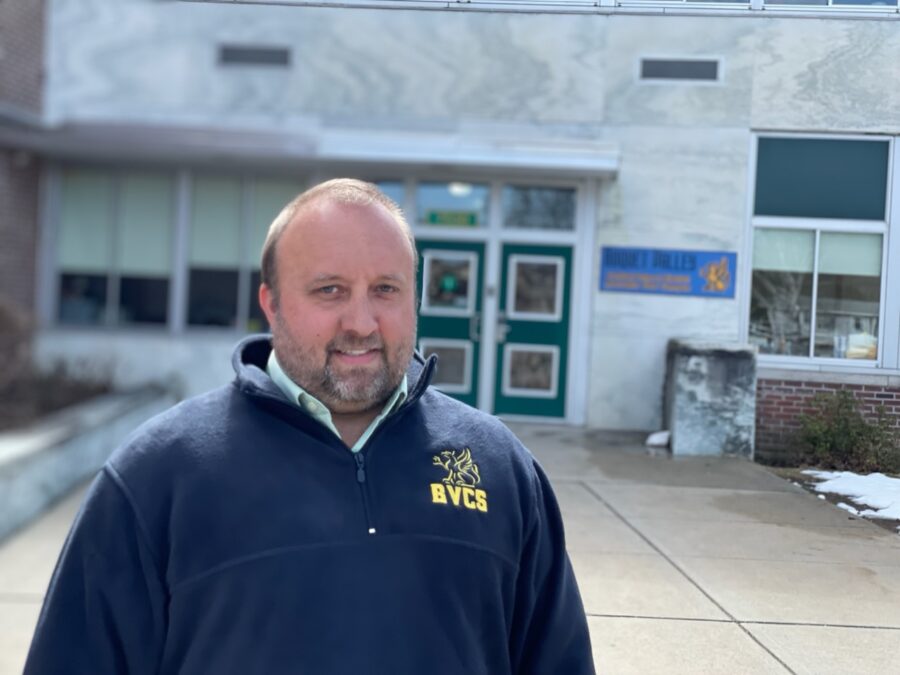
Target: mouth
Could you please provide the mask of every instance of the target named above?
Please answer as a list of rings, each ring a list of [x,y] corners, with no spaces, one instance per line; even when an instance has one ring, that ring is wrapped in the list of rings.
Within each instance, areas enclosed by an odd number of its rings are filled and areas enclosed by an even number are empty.
[[[350,365],[361,365],[366,364],[374,360],[378,357],[380,350],[376,349],[342,350],[336,349],[331,352],[341,362]]]

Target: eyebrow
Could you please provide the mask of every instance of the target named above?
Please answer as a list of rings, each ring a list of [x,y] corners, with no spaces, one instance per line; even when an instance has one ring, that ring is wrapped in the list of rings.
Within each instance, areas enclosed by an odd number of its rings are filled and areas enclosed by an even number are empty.
[[[309,282],[312,284],[316,284],[326,282],[341,281],[345,278],[338,274],[318,274]],[[384,280],[404,283],[407,282],[406,276],[401,274],[383,274],[376,279],[379,281],[384,281]]]

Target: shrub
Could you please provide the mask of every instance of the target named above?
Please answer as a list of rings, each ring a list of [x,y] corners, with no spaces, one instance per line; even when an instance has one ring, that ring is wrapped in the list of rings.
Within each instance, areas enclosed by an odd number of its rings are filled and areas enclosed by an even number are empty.
[[[880,405],[873,418],[867,419],[860,410],[858,401],[850,391],[840,390],[834,393],[820,394],[813,399],[814,413],[800,415],[800,436],[805,452],[804,460],[823,468],[868,473],[879,471],[885,473],[900,473],[900,449],[897,436],[890,419]]]
[[[5,360],[0,368],[0,430],[19,427],[32,422],[46,414],[93,397],[111,390],[111,378],[104,373],[90,379],[73,372],[61,361],[48,371],[37,371],[32,364],[29,326],[22,314],[11,304],[0,298],[0,352]]]

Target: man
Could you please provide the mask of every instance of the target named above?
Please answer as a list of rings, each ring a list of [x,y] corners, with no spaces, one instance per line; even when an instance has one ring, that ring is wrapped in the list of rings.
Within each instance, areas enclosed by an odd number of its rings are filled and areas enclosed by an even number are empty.
[[[271,226],[263,253],[260,299],[274,336],[249,338],[239,345],[233,360],[237,376],[231,385],[185,402],[146,424],[112,456],[94,483],[62,552],[36,632],[25,673],[114,673],[472,675],[593,673],[585,615],[565,549],[561,520],[550,486],[532,457],[500,422],[427,387],[435,364],[414,354],[417,257],[412,235],[398,207],[370,184],[340,178],[312,188],[289,204]]]

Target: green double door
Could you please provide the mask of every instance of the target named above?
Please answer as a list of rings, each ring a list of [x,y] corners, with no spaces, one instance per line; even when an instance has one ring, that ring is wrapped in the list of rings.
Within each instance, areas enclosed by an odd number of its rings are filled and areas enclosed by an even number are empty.
[[[421,299],[419,314],[419,348],[425,355],[438,354],[439,366],[433,383],[441,390],[469,404],[499,414],[562,418],[566,416],[566,390],[570,318],[572,247],[506,243],[492,249],[500,259],[488,266],[486,242],[422,239],[417,241],[421,258],[419,284]],[[493,278],[488,278],[486,270],[494,270]]]

